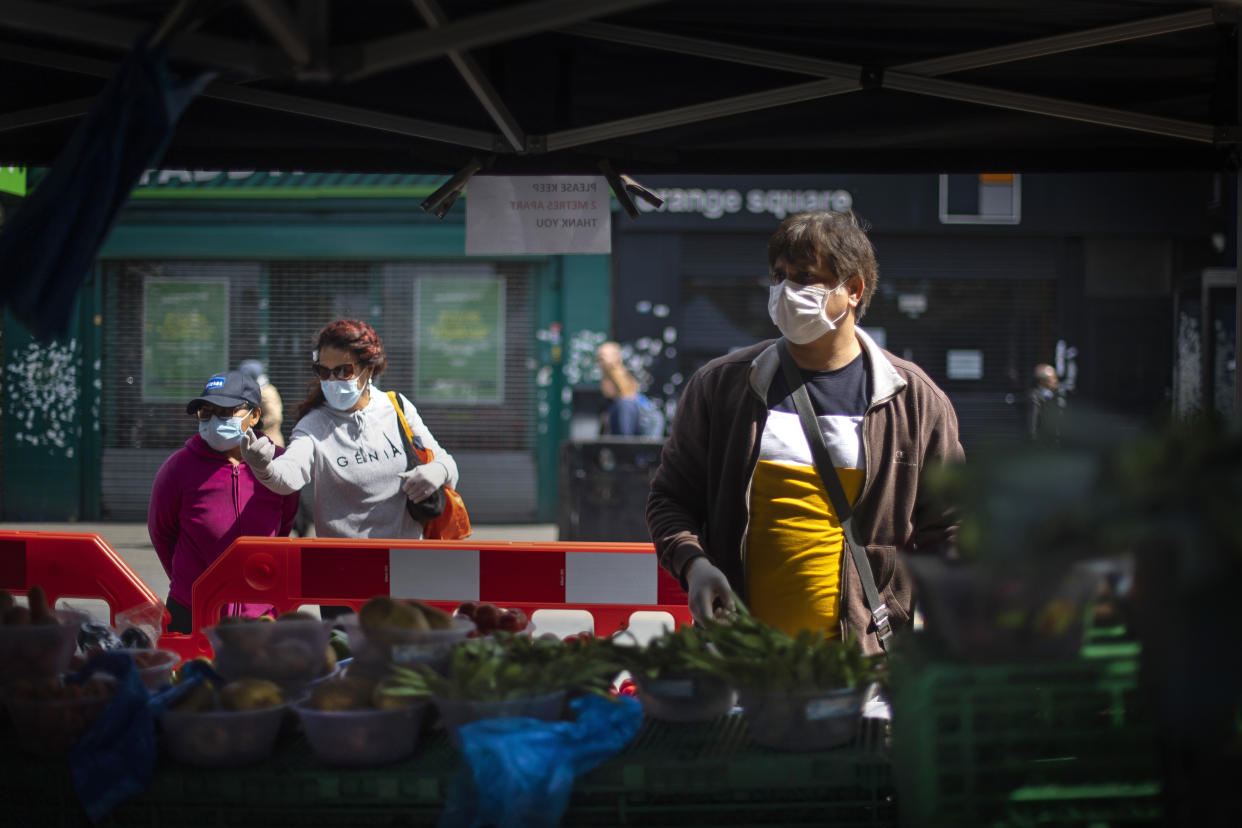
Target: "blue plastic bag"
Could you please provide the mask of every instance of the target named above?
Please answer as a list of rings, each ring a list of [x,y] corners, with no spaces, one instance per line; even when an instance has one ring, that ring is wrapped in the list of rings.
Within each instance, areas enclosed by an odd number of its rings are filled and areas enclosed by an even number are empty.
[[[223,681],[205,662],[193,661],[185,665],[181,682],[151,695],[142,680],[132,656],[124,652],[106,651],[93,658],[82,671],[68,677],[69,682],[82,683],[95,672],[107,673],[117,678],[117,688],[113,699],[96,720],[80,737],[70,755],[71,774],[76,791],[89,819],[96,823],[123,800],[146,789],[154,772],[158,753],[154,727],[156,716],[206,679],[222,685]]]
[[[459,733],[465,767],[450,787],[448,798],[438,823],[439,828],[554,828],[559,825],[567,806],[575,777],[593,768],[623,749],[635,736],[643,720],[641,705],[633,697],[621,696],[610,699],[586,695],[570,702],[578,718],[571,722],[550,722],[526,718],[501,718],[481,720],[461,727]]]
[[[109,673],[117,679],[116,692],[110,703],[79,739],[70,754],[71,773],[75,789],[90,821],[98,822],[117,804],[129,796],[145,790],[153,773],[157,754],[153,718],[147,707],[149,693],[139,674],[132,655],[124,652],[106,651],[93,658],[82,671],[67,677],[70,682],[81,683],[97,672]]]

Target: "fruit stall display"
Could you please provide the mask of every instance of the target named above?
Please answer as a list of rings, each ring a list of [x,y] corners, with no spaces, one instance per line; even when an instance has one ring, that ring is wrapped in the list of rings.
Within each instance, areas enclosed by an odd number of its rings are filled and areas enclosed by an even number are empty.
[[[207,631],[214,656],[165,670],[156,699],[165,699],[156,727],[161,760],[145,791],[117,806],[103,824],[151,823],[153,812],[187,825],[202,811],[204,823],[244,822],[260,809],[265,823],[341,824],[342,787],[357,793],[388,780],[403,780],[385,796],[363,803],[348,795],[350,807],[382,823],[382,811],[399,809],[410,824],[433,824],[461,763],[459,729],[478,719],[518,715],[553,721],[571,718],[570,700],[583,695],[616,698],[628,669],[640,686],[688,674],[718,689],[705,713],[666,720],[654,707],[630,747],[578,781],[564,824],[626,822],[686,824],[688,801],[709,821],[724,810],[797,825],[799,812],[810,825],[835,812],[841,825],[890,824],[896,815],[883,739],[874,736],[818,757],[814,774],[799,753],[772,753],[752,740],[746,719],[732,714],[736,695],[726,676],[746,674],[757,655],[740,644],[713,652],[704,646],[710,635],[746,641],[763,626],[745,616],[734,630],[723,624],[687,645],[689,628],[669,632],[640,647],[629,637],[535,635],[525,614],[486,603],[464,602],[453,615],[421,602],[380,597],[343,619],[347,642],[321,621],[297,612],[272,619],[225,618]],[[13,714],[23,702],[53,704],[64,695],[83,699],[81,715],[55,714],[60,727],[28,737],[10,721],[5,732],[20,760],[4,787],[33,786],[47,793],[17,817],[27,822],[76,824],[68,769],[75,742],[112,698],[108,675],[78,684],[67,660],[41,663],[37,674],[6,681],[5,701]],[[166,666],[161,650],[117,647],[117,640],[95,640],[94,651],[127,649],[138,665]],[[44,618],[46,626],[74,626],[83,620]],[[264,805],[250,800],[247,791],[264,790]],[[683,709],[701,704],[693,695],[679,700]],[[330,808],[318,794],[337,791]],[[716,770],[704,776],[698,768],[705,760]]]
[[[919,662],[916,649],[898,650],[894,666],[861,656],[854,642],[785,634],[742,612],[705,625],[669,630],[641,644],[626,631],[610,637],[539,635],[522,613],[466,601],[453,615],[421,602],[377,597],[343,620],[344,634],[311,616],[290,612],[276,619],[225,619],[209,630],[215,657],[170,668],[158,649],[122,647],[121,632],[108,637],[95,629],[62,659],[17,643],[37,625],[54,631],[52,643],[92,622],[37,606],[38,623],[0,626],[0,645],[25,658],[10,658],[2,689],[8,715],[0,741],[8,743],[2,784],[14,824],[83,824],[70,769],[78,741],[114,697],[107,674],[80,681],[73,671],[91,651],[127,651],[141,669],[163,671],[142,680],[162,701],[156,732],[160,761],[144,789],[118,804],[100,824],[435,825],[460,780],[464,758],[461,730],[479,719],[516,716],[553,722],[571,720],[573,699],[635,693],[645,716],[636,736],[620,752],[576,778],[562,825],[680,825],[757,824],[869,826],[897,824],[903,791],[907,825],[949,814],[978,814],[1007,798],[1010,781],[1027,797],[1045,796],[1043,760],[1063,744],[1032,720],[1028,733],[1050,744],[1023,758],[1039,776],[1004,773],[985,753],[1008,736],[988,730],[994,704],[1019,721],[1047,715],[1046,689],[1026,703],[1022,687],[1053,688],[1073,707],[1076,745],[1136,744],[1130,722],[1140,722],[1123,676],[1097,704],[1081,692],[1083,677],[1113,676],[1133,662],[1134,650],[1084,660],[1006,669]],[[1158,790],[1129,788],[1118,802],[1062,802],[1060,813],[1125,814],[1138,824],[1159,818]],[[864,703],[892,680],[899,732],[863,715]],[[942,724],[965,700],[973,704],[968,732]],[[982,786],[962,800],[942,777],[951,773]],[[905,745],[913,759],[894,764],[889,738]],[[968,767],[949,763],[966,748],[981,751]],[[998,772],[976,775],[974,762],[991,762]],[[1079,785],[1074,795],[1109,794]],[[1054,812],[1027,806],[1022,815]]]

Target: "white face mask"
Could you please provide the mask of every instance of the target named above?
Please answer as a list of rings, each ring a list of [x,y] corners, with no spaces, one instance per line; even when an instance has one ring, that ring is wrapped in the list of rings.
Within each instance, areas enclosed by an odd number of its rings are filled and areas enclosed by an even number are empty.
[[[827,318],[827,303],[832,295],[845,290],[845,280],[830,290],[817,285],[802,286],[786,279],[771,286],[768,304],[769,315],[786,339],[796,344],[806,344],[814,341],[830,331],[836,330],[838,324],[848,312],[848,306],[834,319]]]
[[[224,453],[241,444],[244,431],[242,427],[243,418],[235,417],[224,419],[214,416],[207,421],[199,421],[199,434],[213,450]]]
[[[350,411],[358,401],[369,383],[369,376],[364,380],[356,377],[348,380],[321,380],[320,384],[326,401],[329,406],[338,411]]]

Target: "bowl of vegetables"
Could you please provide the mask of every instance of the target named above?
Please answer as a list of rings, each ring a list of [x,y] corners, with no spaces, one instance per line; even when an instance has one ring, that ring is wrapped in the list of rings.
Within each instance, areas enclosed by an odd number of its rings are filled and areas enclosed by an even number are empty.
[[[7,591],[0,591],[0,683],[23,677],[53,677],[67,670],[76,647],[78,631],[88,616],[78,611],[49,609],[43,588],[34,586],[29,589],[27,606],[19,605]]]
[[[449,651],[459,642],[463,641],[475,628],[474,622],[467,617],[455,617],[423,602],[378,596],[367,601],[356,615],[345,615],[338,620],[345,627],[353,657],[352,672],[378,679],[385,675],[392,664],[408,666],[418,664],[441,666]]]
[[[653,638],[645,645],[619,646],[616,651],[621,662],[632,675],[636,688],[636,695],[647,717],[668,722],[695,722],[706,721],[728,713],[734,706],[735,694],[728,681],[716,672],[709,639],[700,628],[687,625]],[[625,639],[618,638],[618,645]]]
[[[741,690],[739,699],[751,739],[761,745],[782,750],[806,751],[826,749],[852,743],[858,735],[868,687],[853,687],[837,689],[807,689],[789,692],[760,689]]]
[[[708,623],[704,631],[712,643],[705,656],[697,659],[702,667],[735,687],[751,740],[761,745],[783,750],[822,750],[846,744],[857,738],[867,695],[880,674],[877,659],[863,655],[855,639],[827,638],[823,630],[802,630],[794,637],[751,616],[743,609],[730,619]]]
[[[227,679],[260,678],[279,684],[286,693],[293,696],[311,680],[331,672],[336,666],[335,651],[328,645],[329,631],[323,621],[303,613],[286,613],[274,621],[227,616],[216,625],[204,630],[212,645],[216,670]]]
[[[304,733],[315,757],[324,764],[346,766],[374,766],[398,761],[412,754],[417,746],[427,707],[427,701],[407,696],[386,694],[384,684],[356,676],[334,676],[316,684],[307,698],[293,704]]]
[[[286,699],[279,685],[265,679],[250,678],[229,682],[218,688],[211,681],[204,681],[180,698],[178,703],[159,717],[164,745],[170,757],[182,763],[204,767],[234,767],[259,762],[271,754],[287,707]]]
[[[553,721],[563,717],[566,698],[572,693],[592,693],[606,695],[621,668],[609,646],[584,644],[574,647],[554,637],[534,639],[524,634],[499,632],[465,641],[454,648],[442,674],[424,663],[409,667],[393,666],[387,693],[430,699],[456,744],[461,726],[480,719],[517,716]]]
[[[444,725],[455,743],[460,741],[460,727],[484,719],[518,717],[535,719],[543,721],[560,721],[563,717],[567,692],[564,688],[545,693],[516,696],[511,698],[492,700],[482,700],[455,698],[444,696],[433,697],[432,701]]]

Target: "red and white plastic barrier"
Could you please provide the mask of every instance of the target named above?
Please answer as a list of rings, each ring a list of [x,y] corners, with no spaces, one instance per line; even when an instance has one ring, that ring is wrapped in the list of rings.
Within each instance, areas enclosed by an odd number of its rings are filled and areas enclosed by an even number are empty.
[[[100,535],[93,533],[22,531],[0,531],[0,588],[15,594],[27,594],[31,586],[43,586],[50,606],[63,598],[101,599],[109,605],[110,623],[115,624],[117,613],[161,601]]]
[[[684,592],[676,581],[659,567],[652,544],[567,542],[521,543],[501,541],[414,541],[267,538],[239,538],[194,583],[192,595],[193,629],[198,654],[210,652],[201,630],[214,622],[226,602],[268,603],[285,612],[306,604],[348,605],[356,609],[376,594],[419,599],[451,612],[462,600],[480,601],[523,610],[528,616],[541,609],[585,610],[593,616],[596,633],[609,634],[625,626],[635,611],[665,611],[679,623],[691,622]],[[164,636],[160,646],[176,646],[185,655],[195,654],[184,636]]]

